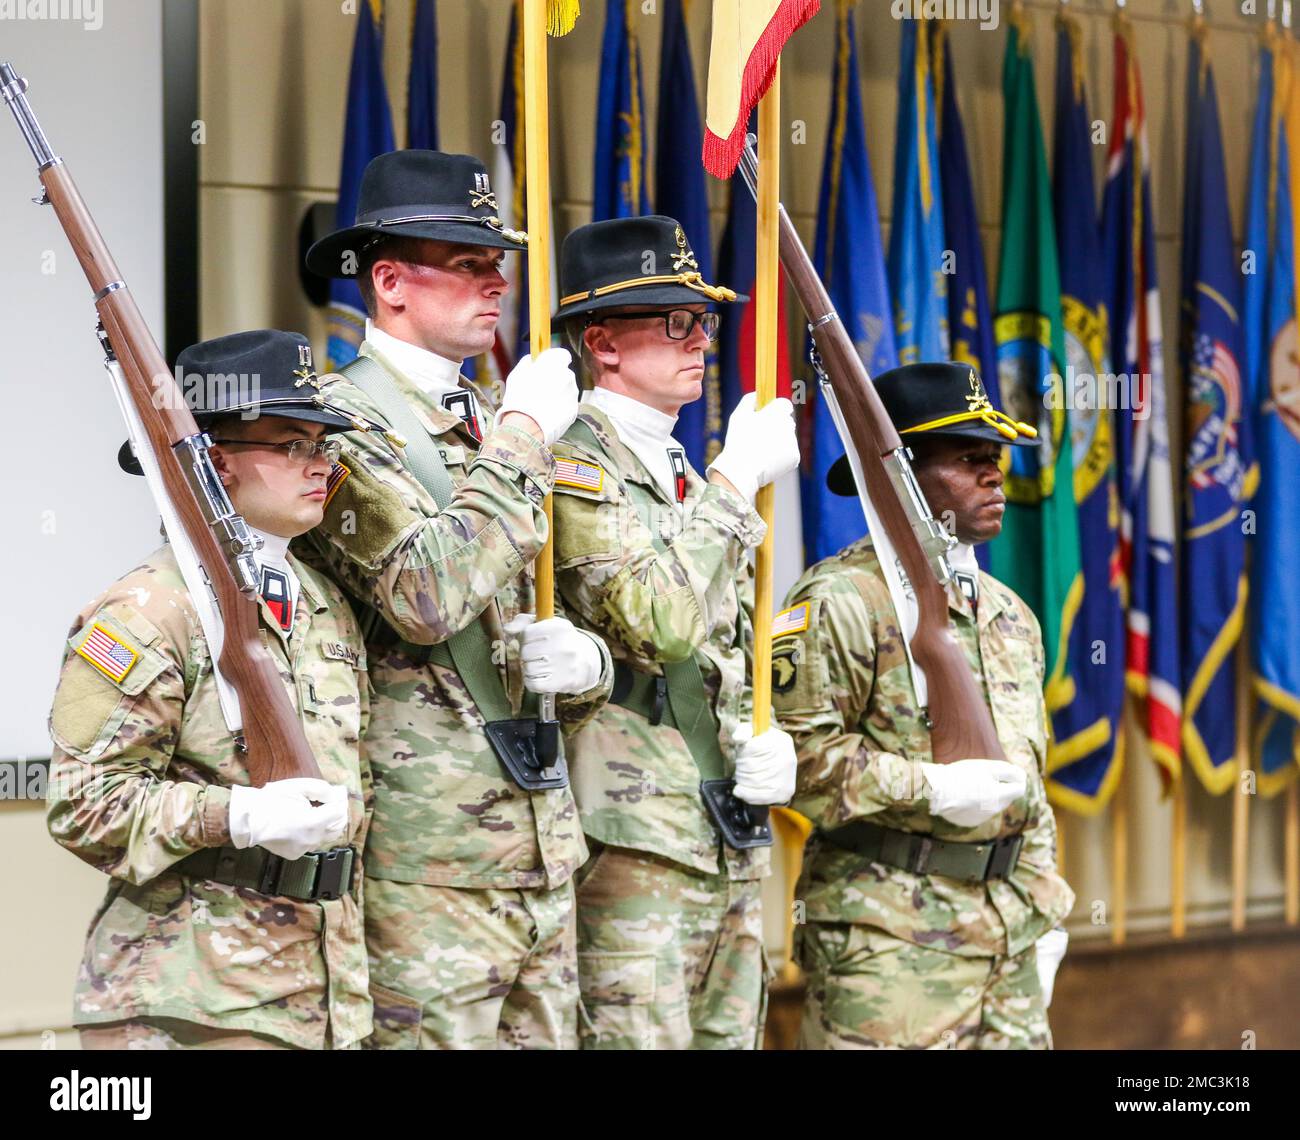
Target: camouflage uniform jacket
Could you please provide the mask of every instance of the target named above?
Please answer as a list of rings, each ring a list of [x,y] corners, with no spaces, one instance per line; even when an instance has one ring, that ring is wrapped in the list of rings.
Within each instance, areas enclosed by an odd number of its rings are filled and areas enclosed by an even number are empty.
[[[618,660],[643,673],[662,674],[661,662],[683,661],[694,653],[719,725],[723,754],[729,758],[735,728],[753,714],[751,690],[753,578],[747,551],[761,541],[766,529],[761,517],[737,494],[706,482],[688,466],[686,497],[679,511],[638,458],[620,440],[610,419],[597,407],[584,403],[579,416],[602,446],[594,453],[585,434],[567,436],[557,445],[556,454],[603,470],[599,490],[557,483],[554,502],[556,589],[573,621],[603,637]],[[639,714],[611,703],[570,741],[571,771],[585,833],[603,843],[654,853],[702,872],[718,873],[720,839],[700,798],[700,774],[681,734],[673,726],[652,726]],[[729,877],[743,880],[765,875],[769,864],[767,848],[740,852],[724,848]]]
[[[252,1031],[304,1048],[348,1045],[370,1034],[372,1023],[360,903],[348,894],[335,901],[303,902],[184,876],[169,868],[202,848],[228,846],[229,786],[249,783],[248,772],[222,718],[206,639],[170,546],[164,546],[84,610],[73,628],[50,718],[53,751],[48,789],[48,827],[55,840],[114,879],[91,925],[74,999],[76,1023],[91,1024],[137,1017],[173,1017],[210,1027]],[[372,804],[371,781],[358,752],[368,709],[364,652],[354,615],[337,588],[296,563],[301,589],[292,629],[287,635],[262,603],[262,639],[279,668],[324,779],[349,788],[351,825],[347,842],[361,848]],[[117,682],[76,652],[90,636],[119,643],[114,653],[126,670]]]
[[[405,644],[396,642],[381,624],[366,633],[374,703],[364,746],[376,780],[376,805],[366,853],[366,874],[397,881],[466,888],[550,888],[564,883],[587,854],[570,789],[527,793],[511,781],[488,743],[482,716],[456,671],[424,660],[415,647],[443,642],[483,615],[511,703],[517,710],[523,691],[517,643],[503,634],[503,624],[522,612],[536,612],[531,563],[547,536],[543,500],[553,481],[554,459],[543,443],[512,427],[496,427],[479,445],[456,414],[444,409],[366,344],[361,349],[387,369],[441,451],[455,495],[443,512],[392,447],[377,434],[349,433],[341,460],[348,473],[329,501],[323,524],[300,541],[313,547],[309,557],[355,598],[379,613]],[[556,702],[565,725],[583,722],[606,700],[613,678],[608,653],[603,649],[602,676],[592,691]],[[367,395],[344,379],[327,387],[329,400],[382,424],[384,416]]]
[[[930,813],[920,764],[931,760],[929,734],[915,708],[910,672],[893,605],[868,538],[811,567],[793,587],[786,605],[807,607],[781,622],[791,630],[774,641],[774,703],[781,725],[795,737],[799,758],[798,788],[792,805],[821,828],[831,829],[861,818],[882,826],[965,843],[1022,832],[1025,844],[1011,878],[973,884],[936,876],[922,876],[862,859],[814,838],[810,844],[800,891],[808,921],[867,923],[914,943],[968,956],[1016,955],[1068,914],[1074,895],[1055,867],[1055,822],[1045,794],[1046,721],[1042,695],[1043,651],[1038,622],[1021,599],[997,580],[981,572],[977,614],[955,586],[949,590],[950,616],[989,705],[1007,759],[1027,771],[1027,793],[997,817],[966,829]]]

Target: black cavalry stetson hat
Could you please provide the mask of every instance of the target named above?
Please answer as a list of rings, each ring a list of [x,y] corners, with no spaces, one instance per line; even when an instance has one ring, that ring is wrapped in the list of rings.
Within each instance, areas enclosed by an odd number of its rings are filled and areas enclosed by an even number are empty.
[[[1013,446],[1037,446],[1036,429],[1012,419],[992,405],[977,371],[965,363],[931,362],[905,365],[880,374],[874,381],[874,386],[890,419],[906,443],[909,435],[946,435],[982,439]],[[856,497],[857,493],[847,456],[843,456],[829,468],[826,481],[829,489],[837,495]]]
[[[354,417],[332,408],[320,394],[320,380],[313,369],[310,342],[301,334],[276,330],[253,330],[216,338],[185,348],[176,359],[176,376],[183,395],[201,429],[219,415],[241,413],[252,419],[262,415],[283,417],[325,424],[330,431],[348,430],[358,426]],[[136,475],[143,473],[128,441],[119,450],[118,461],[123,470]]]
[[[560,320],[582,313],[642,304],[680,305],[705,302],[731,302],[748,299],[727,288],[705,282],[683,229],[675,219],[660,215],[606,220],[579,227],[568,234],[561,248],[559,271],[561,299],[553,319]]]
[[[387,236],[405,236],[516,250],[526,247],[527,234],[505,227],[498,216],[498,205],[483,162],[472,156],[417,149],[396,151],[377,156],[366,167],[360,184],[355,224],[319,239],[306,253],[307,268],[322,277],[354,277],[356,260],[365,248]],[[351,252],[351,265],[345,266],[345,255]]]

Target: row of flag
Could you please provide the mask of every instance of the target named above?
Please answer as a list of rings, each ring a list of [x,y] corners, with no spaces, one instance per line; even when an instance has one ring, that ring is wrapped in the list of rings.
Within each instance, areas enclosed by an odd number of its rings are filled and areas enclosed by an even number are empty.
[[[1293,223],[1300,182],[1292,183],[1291,149],[1300,143],[1300,80],[1294,43],[1270,28],[1263,39],[1259,106],[1254,127],[1246,251],[1233,250],[1214,71],[1202,23],[1193,25],[1189,49],[1187,153],[1176,410],[1167,407],[1145,107],[1131,24],[1121,12],[1114,24],[1115,85],[1101,213],[1093,191],[1093,125],[1082,73],[1080,24],[1065,12],[1058,19],[1054,144],[1050,166],[1036,94],[1028,17],[1019,2],[1010,7],[1004,70],[1003,220],[995,291],[988,282],[946,23],[933,20],[902,21],[891,237],[886,251],[868,153],[852,2],[835,0],[833,89],[814,244],[814,261],[871,374],[914,360],[952,358],[975,366],[995,403],[1039,429],[1039,449],[1009,449],[1004,533],[980,553],[981,561],[1029,602],[1042,624],[1047,662],[1045,697],[1055,736],[1048,758],[1050,794],[1061,805],[1090,814],[1106,804],[1121,771],[1126,700],[1167,782],[1182,777],[1184,761],[1214,793],[1232,786],[1238,769],[1237,643],[1251,612],[1254,706],[1250,714],[1261,791],[1276,792],[1300,763],[1300,595],[1289,572],[1300,546],[1287,520],[1300,518],[1300,482],[1284,478],[1288,463],[1300,458],[1300,395]],[[652,176],[634,0],[605,0],[592,215],[597,219],[657,211],[679,218],[706,277],[750,294],[754,277],[755,203],[738,176],[732,179],[726,224],[714,259],[701,146],[703,130],[682,0],[660,0],[661,48]],[[824,473],[843,451],[826,406],[804,372],[796,382],[786,344],[781,345],[779,391],[805,393],[802,495],[781,507],[780,531],[802,528],[806,563],[831,555],[866,531],[858,503],[827,493]],[[719,341],[707,360],[705,398],[683,410],[676,432],[698,470],[717,451],[728,413],[753,378],[753,306],[726,306]],[[393,145],[380,63],[382,26],[372,5],[362,5],[353,57],[339,215],[348,224],[364,162]],[[519,4],[516,0],[503,72],[500,116],[508,136],[497,149],[494,183],[506,224],[524,228]],[[411,66],[409,145],[436,145],[436,57],[433,0],[418,0]],[[488,369],[501,377],[527,345],[526,264],[518,258],[511,297]],[[355,353],[360,302],[351,283],[336,283],[333,310],[352,320],[331,325],[330,357],[338,364]],[[1184,456],[1170,453],[1170,413],[1182,416]]]

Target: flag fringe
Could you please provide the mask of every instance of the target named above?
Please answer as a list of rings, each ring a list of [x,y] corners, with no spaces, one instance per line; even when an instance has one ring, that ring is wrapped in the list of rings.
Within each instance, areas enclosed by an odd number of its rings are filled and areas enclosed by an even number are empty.
[[[547,34],[552,37],[561,37],[568,34],[573,28],[580,13],[580,0],[548,0],[547,21]]]
[[[721,138],[706,128],[703,150],[703,164],[709,173],[720,179],[730,178],[734,173],[743,150],[750,112],[770,87],[781,50],[790,37],[820,10],[820,0],[785,0],[774,13],[746,61],[737,121],[727,139]]]

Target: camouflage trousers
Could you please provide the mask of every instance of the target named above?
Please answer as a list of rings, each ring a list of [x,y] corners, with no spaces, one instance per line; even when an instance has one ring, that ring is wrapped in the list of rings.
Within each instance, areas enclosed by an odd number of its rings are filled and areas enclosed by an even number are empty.
[[[798,956],[808,982],[798,1047],[805,1049],[903,1048],[912,1049],[1051,1049],[1051,1038],[1036,966],[1035,946],[1014,957],[965,957],[922,947],[864,924],[810,923],[798,929]]]
[[[724,874],[702,874],[651,854],[601,844],[587,840],[594,853],[580,873],[578,891],[578,966],[582,997],[582,1045],[583,1049],[755,1049],[761,1044],[767,997],[766,964],[762,941],[760,880],[732,881]]]
[[[264,1035],[241,1030],[211,1028],[180,1019],[162,1018],[139,1018],[81,1028],[78,1033],[82,1050],[150,1050],[217,1049],[261,1050],[292,1049],[296,1047]]]
[[[375,1030],[363,1045],[369,1049],[417,1049],[576,1048],[578,995],[574,923],[574,891],[572,881],[552,890],[462,889],[367,878],[365,885],[365,923]]]

